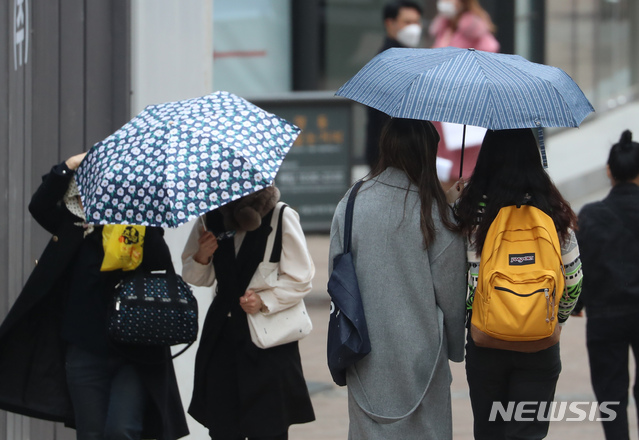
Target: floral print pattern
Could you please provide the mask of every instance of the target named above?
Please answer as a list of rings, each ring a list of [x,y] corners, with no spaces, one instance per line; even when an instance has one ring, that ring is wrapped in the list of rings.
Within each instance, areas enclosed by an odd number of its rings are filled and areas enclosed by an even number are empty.
[[[300,132],[298,127],[229,92],[217,92],[203,97],[149,106],[116,132],[92,147],[78,169],[76,177],[88,223],[96,224],[131,224],[165,227],[176,227],[225,204],[272,184],[284,158]]]

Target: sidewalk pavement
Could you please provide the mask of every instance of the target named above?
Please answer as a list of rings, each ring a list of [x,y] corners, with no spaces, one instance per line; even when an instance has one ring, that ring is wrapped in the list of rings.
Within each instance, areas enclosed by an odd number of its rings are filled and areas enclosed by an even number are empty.
[[[328,279],[328,256],[329,240],[327,235],[308,235],[307,242],[316,266],[316,275],[312,292],[307,296],[306,303],[314,325],[314,331],[309,336],[300,342],[300,347],[305,377],[308,381],[317,421],[303,425],[291,426],[289,438],[293,440],[346,440],[348,431],[347,392],[345,387],[339,387],[333,384],[326,363],[326,339],[330,301],[325,287]],[[561,342],[562,372],[556,389],[555,402],[593,402],[595,398],[590,383],[589,368],[585,340],[585,318],[571,317],[563,329]],[[472,415],[464,367],[463,363],[451,363],[453,378],[452,388],[453,438],[457,440],[472,440]],[[551,423],[548,440],[599,440],[604,439],[601,423],[594,421],[563,421]],[[632,400],[628,408],[631,431],[631,439],[637,439],[637,424],[635,404]],[[586,409],[589,405],[584,404],[579,408]],[[568,411],[568,417],[576,417]]]

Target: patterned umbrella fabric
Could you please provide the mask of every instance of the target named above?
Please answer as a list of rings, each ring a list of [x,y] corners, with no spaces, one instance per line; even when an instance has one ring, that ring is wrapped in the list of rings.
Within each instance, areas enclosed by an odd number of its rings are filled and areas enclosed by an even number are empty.
[[[76,177],[88,222],[96,224],[132,224],[165,227],[175,227],[223,205],[272,184],[284,158],[300,132],[299,128],[283,119],[260,108],[242,98],[227,92],[217,92],[210,95],[193,99],[148,106],[138,115],[113,134],[92,147],[78,169]]]
[[[519,128],[548,127],[577,127],[589,113],[595,111],[576,83],[561,69],[531,62],[520,56],[486,52],[470,49],[448,47],[435,49],[415,49],[395,48],[389,49],[376,56],[338,90],[336,94],[377,109],[393,117],[428,120],[473,125],[495,130]]]

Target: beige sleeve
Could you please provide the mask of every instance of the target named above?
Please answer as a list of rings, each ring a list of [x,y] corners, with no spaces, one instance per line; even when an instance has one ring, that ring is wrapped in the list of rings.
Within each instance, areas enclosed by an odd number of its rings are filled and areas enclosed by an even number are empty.
[[[193,259],[193,255],[197,252],[199,246],[198,241],[203,231],[201,221],[197,220],[194,224],[184,249],[181,257],[182,261],[182,276],[185,281],[196,286],[212,286],[216,279],[214,267],[212,263],[212,258],[210,263],[205,265],[197,262]]]

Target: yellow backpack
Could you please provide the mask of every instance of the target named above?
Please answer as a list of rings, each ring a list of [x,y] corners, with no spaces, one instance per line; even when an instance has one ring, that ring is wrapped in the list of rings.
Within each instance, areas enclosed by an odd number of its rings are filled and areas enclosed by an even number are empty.
[[[559,341],[559,329],[557,325],[557,312],[560,298],[565,289],[565,279],[559,239],[553,220],[541,210],[532,206],[525,205],[503,207],[489,228],[482,251],[477,284],[472,310],[471,335],[478,346],[509,349],[520,351],[538,351]],[[498,341],[545,341],[532,343],[501,343]]]

